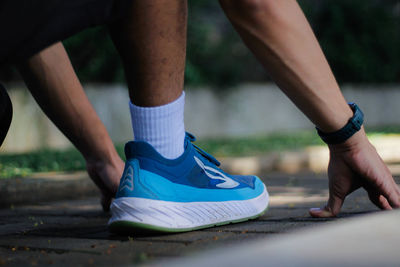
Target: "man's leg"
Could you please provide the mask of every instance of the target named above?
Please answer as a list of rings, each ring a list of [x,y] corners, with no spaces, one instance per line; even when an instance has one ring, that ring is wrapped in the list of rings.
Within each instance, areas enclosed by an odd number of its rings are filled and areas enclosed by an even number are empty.
[[[0,84],[0,148],[6,136],[10,126],[12,119],[13,111],[12,107],[12,103],[8,94],[4,87]]]
[[[23,63],[19,64],[19,69],[30,91],[45,113],[75,146],[82,154],[86,161],[88,173],[92,179],[101,190],[103,199],[102,203],[105,210],[109,207],[111,200],[115,195],[123,169],[123,162],[118,155],[110,138],[104,126],[86,96],[69,60],[68,56],[61,43],[57,43],[44,50]]]
[[[125,148],[127,162],[117,195],[111,207],[112,215],[110,226],[111,230],[128,232],[136,228],[170,232],[185,231],[233,222],[241,221],[260,216],[268,205],[268,196],[265,186],[256,176],[232,176],[218,168],[219,164],[213,157],[191,143],[196,139],[191,135],[186,135],[183,123],[183,88],[186,39],[186,0],[164,0],[144,1],[134,1],[130,17],[112,27],[113,38],[123,60],[130,92],[132,121],[135,138],[135,142],[129,142]]]
[[[183,0],[176,1],[158,0],[152,1],[134,1],[128,16],[111,27],[111,33],[115,44],[121,56],[124,66],[130,94],[131,101],[136,105],[144,107],[149,107],[165,105],[177,99],[182,93],[184,82],[184,74],[186,54],[186,37],[187,3]]]
[[[146,141],[153,145],[155,149],[165,157],[171,159],[176,158],[183,153],[183,145],[185,134],[183,119],[184,105],[184,96],[183,91],[186,50],[186,33],[187,5],[186,0],[173,1],[161,0],[153,1],[134,1],[128,16],[111,27],[111,34],[122,59],[129,88],[133,130],[136,140]]]
[[[278,1],[274,0],[220,0],[222,7],[244,41],[264,66],[281,89],[323,132],[334,132],[343,127],[353,115],[351,110],[342,95],[328,64],[310,27],[300,8],[295,0]],[[378,206],[384,209],[400,207],[400,190],[396,185],[389,171],[367,139],[363,128],[345,142],[339,145],[330,145],[331,157],[328,173],[330,180],[330,195],[328,203],[324,210],[316,209],[311,211],[312,216],[333,216],[338,213],[346,196],[354,190],[361,186],[366,188],[372,201]]]

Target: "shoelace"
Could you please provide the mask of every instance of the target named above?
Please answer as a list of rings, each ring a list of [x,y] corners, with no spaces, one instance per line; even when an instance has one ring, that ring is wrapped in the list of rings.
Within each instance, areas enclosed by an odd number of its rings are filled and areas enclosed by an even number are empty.
[[[194,142],[196,141],[196,137],[192,134],[188,132],[186,132],[186,137],[192,144],[195,148],[200,154],[211,162],[215,164],[216,166],[220,166],[221,164],[217,159],[193,143]]]

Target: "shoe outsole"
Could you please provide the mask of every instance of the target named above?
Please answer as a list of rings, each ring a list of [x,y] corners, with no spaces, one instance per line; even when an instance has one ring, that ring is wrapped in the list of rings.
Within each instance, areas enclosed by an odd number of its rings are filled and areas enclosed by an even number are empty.
[[[269,197],[267,189],[264,184],[264,192],[257,197],[252,199],[238,201],[216,202],[193,202],[185,203],[164,201],[138,198],[121,198],[114,200],[111,209],[113,215],[109,222],[109,231],[120,234],[147,233],[171,233],[184,232],[224,225],[229,224],[242,222],[258,218],[264,214],[268,207]]]
[[[127,235],[125,234],[148,233],[155,233],[153,234],[162,233],[176,233],[193,231],[203,229],[221,226],[238,223],[244,222],[257,219],[265,214],[268,209],[268,207],[263,211],[256,215],[240,219],[229,221],[204,225],[196,227],[190,228],[178,228],[180,229],[172,228],[160,227],[152,225],[134,222],[128,221],[117,221],[110,224],[108,228],[110,232],[118,234],[122,234]]]

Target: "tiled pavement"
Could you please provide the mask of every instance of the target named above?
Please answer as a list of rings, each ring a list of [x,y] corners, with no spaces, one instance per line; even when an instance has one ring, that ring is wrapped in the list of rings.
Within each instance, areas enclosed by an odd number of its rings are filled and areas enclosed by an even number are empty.
[[[200,252],[206,249],[225,247],[237,244],[245,244],[250,240],[274,238],[286,235],[293,231],[329,224],[333,224],[345,218],[378,211],[369,201],[365,193],[358,190],[349,197],[339,217],[334,219],[313,219],[308,214],[308,208],[322,206],[327,198],[327,180],[326,175],[318,175],[305,173],[293,175],[278,173],[268,173],[261,176],[267,185],[271,197],[270,208],[260,219],[243,223],[223,226],[185,233],[165,235],[149,235],[119,236],[108,233],[107,222],[109,215],[103,213],[97,199],[93,197],[79,200],[71,200],[9,207],[0,211],[0,265],[21,266],[49,265],[62,266],[110,266],[143,263],[150,264],[157,261],[189,255]]]

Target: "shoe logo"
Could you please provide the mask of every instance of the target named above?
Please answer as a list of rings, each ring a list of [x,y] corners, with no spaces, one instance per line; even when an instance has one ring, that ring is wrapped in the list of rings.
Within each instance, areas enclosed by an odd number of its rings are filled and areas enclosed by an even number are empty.
[[[200,159],[195,156],[194,155],[194,159],[201,169],[202,168],[205,173],[209,178],[214,179],[222,180],[225,182],[217,184],[216,187],[222,188],[226,188],[226,189],[230,188],[234,188],[238,186],[240,184],[218,170],[204,164]],[[215,175],[209,172],[210,171],[214,173],[218,175]]]
[[[129,166],[126,171],[125,174],[121,180],[120,191],[124,190],[125,188],[131,191],[132,191],[134,187],[133,180],[134,172],[132,166],[129,165]]]

